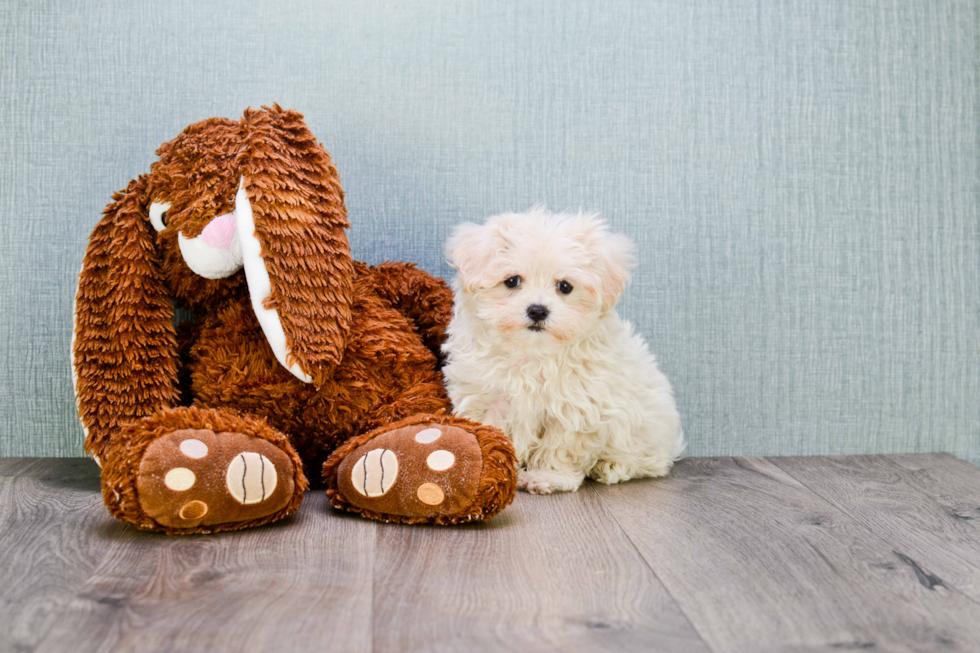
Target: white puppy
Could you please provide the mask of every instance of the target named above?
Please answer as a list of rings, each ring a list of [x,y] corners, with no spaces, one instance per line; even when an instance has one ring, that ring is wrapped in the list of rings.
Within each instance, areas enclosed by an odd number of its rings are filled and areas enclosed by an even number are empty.
[[[512,439],[522,466],[517,487],[538,494],[578,490],[586,475],[607,485],[634,478],[666,475],[685,447],[671,387],[641,338],[613,310],[628,281],[633,255],[633,244],[624,236],[613,234],[595,214],[553,214],[541,208],[526,213],[497,215],[482,225],[468,223],[457,226],[447,244],[447,255],[458,273],[455,283],[455,311],[443,350],[448,359],[443,371],[456,414],[500,428]]]

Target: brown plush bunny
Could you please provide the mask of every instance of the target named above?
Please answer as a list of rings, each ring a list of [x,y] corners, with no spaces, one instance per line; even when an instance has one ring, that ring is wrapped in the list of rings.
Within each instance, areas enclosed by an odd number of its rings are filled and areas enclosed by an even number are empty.
[[[443,282],[407,264],[387,263],[373,268],[351,260],[345,229],[349,226],[336,168],[297,113],[276,107],[246,111],[242,120],[212,119],[196,123],[158,150],[159,161],[115,196],[91,236],[77,292],[73,354],[76,398],[89,452],[101,463],[104,501],[115,517],[144,529],[174,533],[214,532],[263,524],[296,512],[308,483],[303,472],[321,471],[332,505],[385,521],[452,523],[488,519],[512,501],[515,489],[515,457],[509,441],[497,430],[452,416],[436,360],[452,310],[452,294]],[[192,310],[194,319],[174,328],[174,305]]]

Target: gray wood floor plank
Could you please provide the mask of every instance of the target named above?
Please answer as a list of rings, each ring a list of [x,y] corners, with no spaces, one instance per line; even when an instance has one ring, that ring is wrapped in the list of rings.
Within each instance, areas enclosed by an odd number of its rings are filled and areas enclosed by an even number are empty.
[[[261,529],[215,536],[174,538],[137,532],[112,519],[102,505],[95,465],[83,459],[0,459],[0,651],[57,650],[352,650],[357,651],[556,650],[779,651],[902,650],[980,650],[980,469],[943,454],[815,459],[698,459],[681,462],[672,478],[610,487],[590,485],[575,494],[542,498],[521,494],[514,506],[489,524],[455,529],[382,525],[332,512],[320,492],[311,493],[296,519]]]
[[[32,458],[0,458],[0,478],[15,476],[19,476],[29,472],[30,470],[43,464],[45,460],[49,461],[54,459]]]
[[[909,567],[911,572],[924,574],[922,582],[943,584],[956,588],[980,604],[980,469],[946,454],[895,455],[816,458],[775,458],[771,460],[813,491],[896,546],[896,563]]]
[[[30,651],[56,622],[78,588],[83,584],[106,553],[106,546],[124,530],[124,526],[110,518],[102,503],[97,465],[86,459],[9,459],[4,461],[0,475],[0,651]]]
[[[416,651],[707,651],[703,642],[588,487],[577,493],[544,497],[520,493],[514,505],[487,524],[453,528],[380,526],[374,582],[374,648],[378,653]]]
[[[259,529],[206,536],[170,537],[131,530],[116,542],[37,651],[223,651],[370,651],[371,587],[376,524],[342,515],[329,508],[322,491],[310,492],[296,517]]]
[[[600,496],[705,640],[716,651],[828,651],[851,650],[923,651],[976,650],[980,647],[980,615],[976,603],[943,585],[927,587],[897,559],[892,546],[766,459],[690,459],[679,463],[670,479],[640,481],[597,489]]]

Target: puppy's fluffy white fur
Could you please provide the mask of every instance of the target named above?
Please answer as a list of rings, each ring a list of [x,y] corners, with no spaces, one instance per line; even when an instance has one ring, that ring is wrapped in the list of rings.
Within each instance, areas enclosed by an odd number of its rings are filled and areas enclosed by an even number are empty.
[[[459,224],[447,244],[447,256],[459,274],[454,282],[455,310],[443,350],[448,359],[443,371],[456,414],[501,428],[513,441],[522,466],[517,487],[538,494],[578,490],[586,475],[602,483],[617,483],[633,478],[666,475],[685,447],[672,389],[643,340],[613,310],[629,279],[634,247],[626,237],[614,233],[594,214],[554,214],[539,208],[523,214],[507,213],[490,218],[484,225]],[[548,316],[536,322],[532,317],[541,315],[543,306]]]

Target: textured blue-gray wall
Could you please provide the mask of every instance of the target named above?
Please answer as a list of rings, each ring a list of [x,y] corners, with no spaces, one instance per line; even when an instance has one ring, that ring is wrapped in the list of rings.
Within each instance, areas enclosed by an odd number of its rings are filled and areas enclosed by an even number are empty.
[[[440,246],[454,223],[533,205],[597,209],[641,245],[641,264],[621,309],[645,333],[676,387],[693,455],[947,451],[980,463],[980,99],[978,95],[980,20],[977,1],[674,0],[669,2],[588,0],[553,2],[248,2],[30,2],[0,2],[0,236],[0,455],[72,455],[81,453],[81,434],[74,418],[68,356],[75,279],[89,232],[112,193],[149,166],[155,148],[193,121],[274,102],[301,110],[336,161],[347,191],[355,255],[363,260],[412,259],[438,275],[448,275]]]

